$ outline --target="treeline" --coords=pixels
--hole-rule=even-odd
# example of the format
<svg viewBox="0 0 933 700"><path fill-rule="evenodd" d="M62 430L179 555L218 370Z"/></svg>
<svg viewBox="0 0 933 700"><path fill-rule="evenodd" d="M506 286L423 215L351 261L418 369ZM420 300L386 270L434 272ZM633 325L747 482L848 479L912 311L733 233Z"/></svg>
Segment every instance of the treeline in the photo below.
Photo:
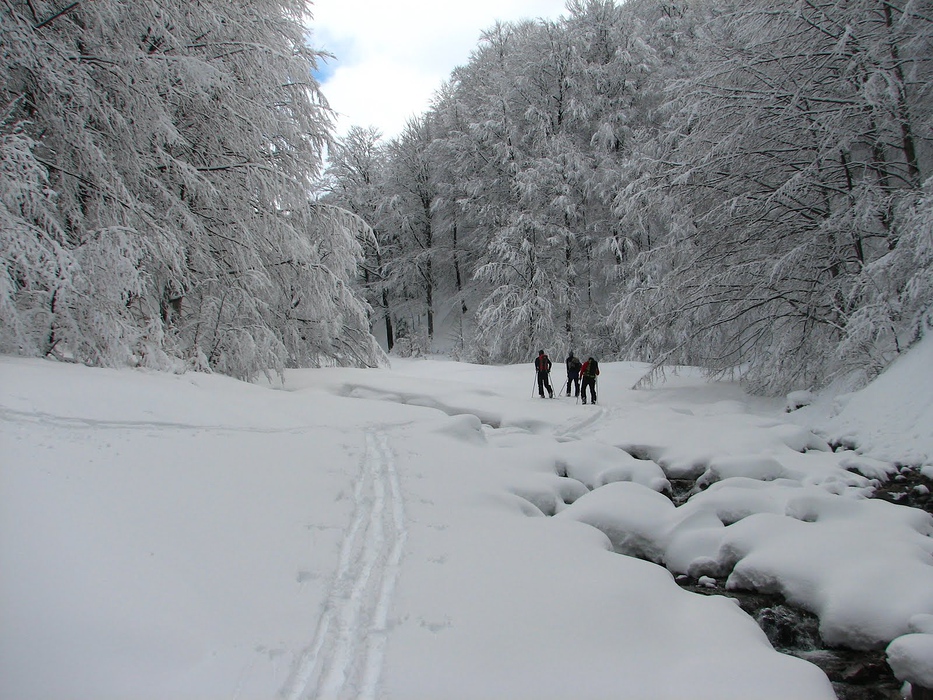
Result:
<svg viewBox="0 0 933 700"><path fill-rule="evenodd" d="M527 361L539 347L663 364L698 364L713 372L736 371L762 392L818 385L855 368L871 377L919 338L933 320L933 195L930 174L933 127L933 3L904 0L664 1L571 0L562 20L496 25L485 33L468 63L455 71L426 113L411 121L399 137L385 142L373 129L353 128L331 156L326 198L370 222L376 237L366 243L362 277L376 330L387 342L420 348L451 344L463 358L478 361Z"/></svg>
<svg viewBox="0 0 933 700"><path fill-rule="evenodd" d="M92 1L4 0L0 10L0 352L48 356L101 365L137 364L163 368L207 368L241 377L289 366L377 363L383 355L369 332L366 303L353 287L367 229L357 217L310 199L331 130L331 116L312 73L319 56L307 43L307 6L302 0L180 0Z"/></svg>

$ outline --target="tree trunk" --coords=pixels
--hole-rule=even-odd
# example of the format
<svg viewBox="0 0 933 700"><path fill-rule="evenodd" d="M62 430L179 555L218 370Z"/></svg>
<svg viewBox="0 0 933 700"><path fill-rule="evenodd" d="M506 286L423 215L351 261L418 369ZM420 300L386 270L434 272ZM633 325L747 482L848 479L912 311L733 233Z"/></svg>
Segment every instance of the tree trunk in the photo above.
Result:
<svg viewBox="0 0 933 700"><path fill-rule="evenodd" d="M387 351L391 352L394 346L394 341L393 326L389 309L389 300L387 290L383 289L382 294L382 298L384 310L384 315L387 347Z"/></svg>
<svg viewBox="0 0 933 700"><path fill-rule="evenodd" d="M901 148L906 162L909 185L914 189L919 189L921 181L919 165L906 94L905 78L897 44L893 39L889 43L889 49L895 75L897 80L896 101L896 110L901 132ZM890 2L882 3L885 20L885 24L890 32L893 28L893 21Z"/></svg>

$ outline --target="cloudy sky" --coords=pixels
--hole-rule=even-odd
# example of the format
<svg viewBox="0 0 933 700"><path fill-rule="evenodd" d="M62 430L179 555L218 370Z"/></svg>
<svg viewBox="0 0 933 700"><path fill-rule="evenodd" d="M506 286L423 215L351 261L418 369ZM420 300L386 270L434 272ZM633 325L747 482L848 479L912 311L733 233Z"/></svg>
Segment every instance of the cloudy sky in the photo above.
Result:
<svg viewBox="0 0 933 700"><path fill-rule="evenodd" d="M323 90L333 109L339 113L338 133L343 134L350 125L375 126L387 137L397 136L409 117L424 112L433 94L455 67L466 63L483 30L492 26L496 20L506 21L542 17L555 18L565 13L563 0L312 0L312 45L336 55L322 69Z"/></svg>

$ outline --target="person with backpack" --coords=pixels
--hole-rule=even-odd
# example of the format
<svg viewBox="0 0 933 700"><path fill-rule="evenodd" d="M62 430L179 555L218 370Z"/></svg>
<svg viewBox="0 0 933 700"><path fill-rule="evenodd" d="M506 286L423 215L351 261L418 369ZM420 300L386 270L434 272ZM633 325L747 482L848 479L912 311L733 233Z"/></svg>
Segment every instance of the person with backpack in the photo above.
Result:
<svg viewBox="0 0 933 700"><path fill-rule="evenodd" d="M589 357L587 361L583 363L581 370L582 382L582 403L587 404L586 392L588 386L590 390L591 404L597 403L596 386L597 378L600 372L597 361L593 357Z"/></svg>
<svg viewBox="0 0 933 700"><path fill-rule="evenodd" d="M550 360L543 350L539 350L538 356L534 361L537 377L537 384L540 397L544 399L544 392L546 387L550 398L553 398L554 394L549 378L549 375L552 365Z"/></svg>
<svg viewBox="0 0 933 700"><path fill-rule="evenodd" d="M566 394L569 398L571 394L571 388L573 385L575 390L574 394L577 398L580 394L580 372L582 365L580 359L576 357L571 350L566 360L567 375Z"/></svg>

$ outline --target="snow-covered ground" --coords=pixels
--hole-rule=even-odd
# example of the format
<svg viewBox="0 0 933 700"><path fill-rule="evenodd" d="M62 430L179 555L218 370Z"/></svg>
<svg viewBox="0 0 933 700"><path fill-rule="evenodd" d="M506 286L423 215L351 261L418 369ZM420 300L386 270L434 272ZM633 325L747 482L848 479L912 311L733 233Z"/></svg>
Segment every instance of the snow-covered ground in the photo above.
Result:
<svg viewBox="0 0 933 700"><path fill-rule="evenodd" d="M322 369L288 372L284 387L248 385L220 376L92 369L37 360L0 357L0 698L143 699L377 698L422 699L525 698L833 698L832 686L817 666L774 651L756 624L729 599L682 591L673 575L707 576L721 584L776 592L817 613L826 640L858 647L886 645L898 675L923 681L933 676L933 518L921 511L865 498L901 462L933 468L933 342L926 340L862 393L784 413L784 402L752 398L730 383L708 383L686 368L649 389L630 390L647 367L629 363L603 364L598 405L536 398L531 367L484 367L437 360L394 360L391 370ZM665 494L674 479L695 479L705 488L677 508ZM829 450L827 438L862 445L858 452Z"/></svg>

